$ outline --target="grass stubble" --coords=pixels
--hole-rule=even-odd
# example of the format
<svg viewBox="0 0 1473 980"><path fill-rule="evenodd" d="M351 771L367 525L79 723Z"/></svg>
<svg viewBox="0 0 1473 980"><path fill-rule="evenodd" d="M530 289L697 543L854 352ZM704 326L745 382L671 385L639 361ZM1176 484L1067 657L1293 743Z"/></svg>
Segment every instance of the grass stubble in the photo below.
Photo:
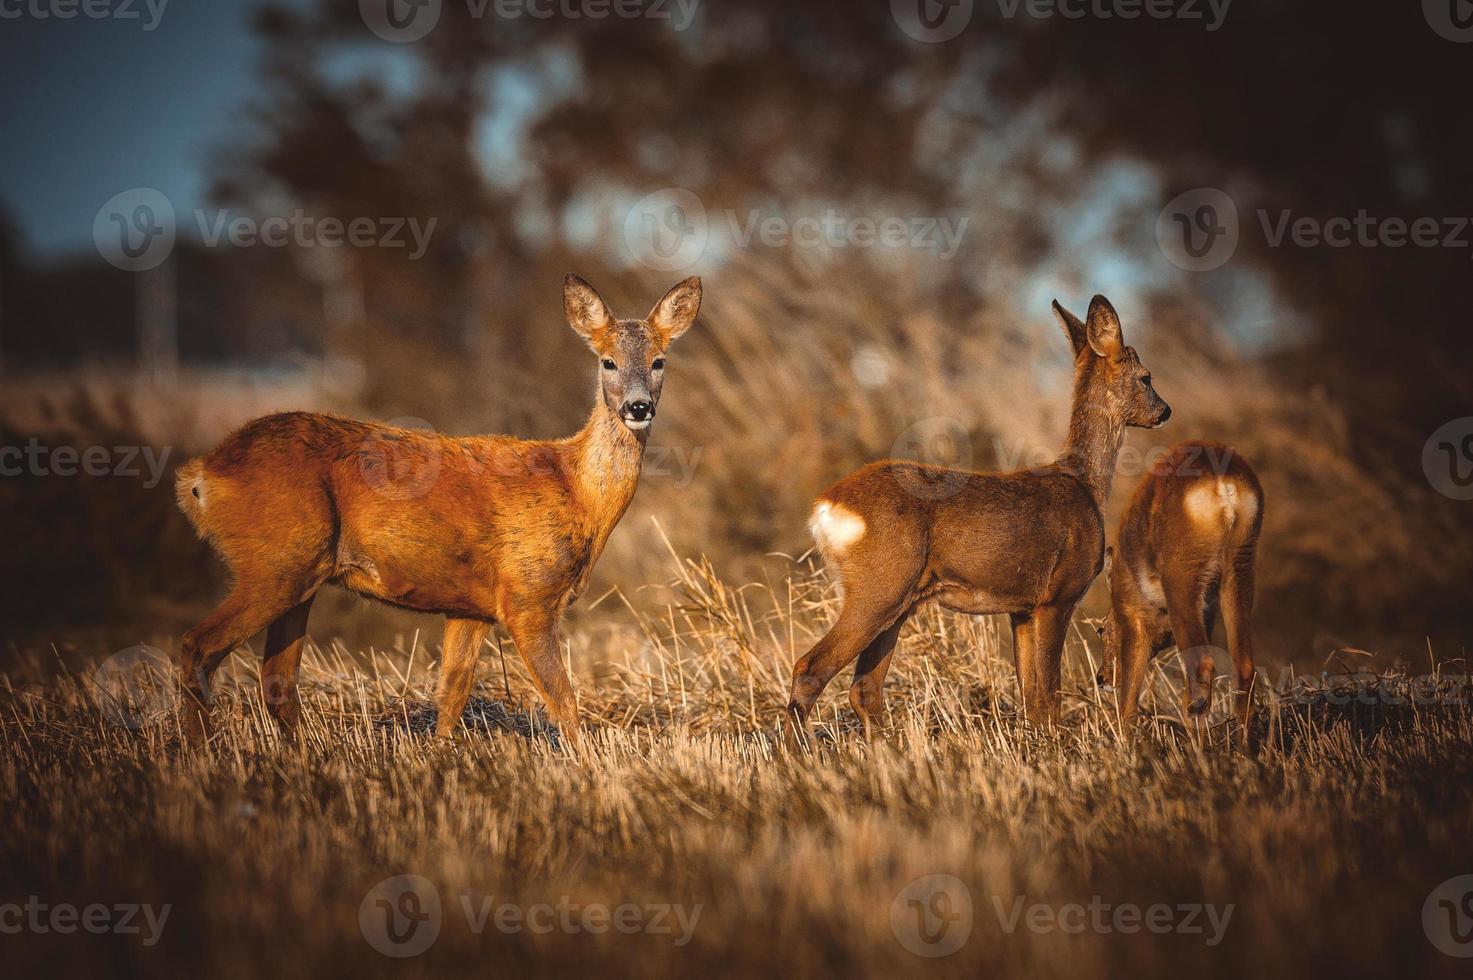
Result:
<svg viewBox="0 0 1473 980"><path fill-rule="evenodd" d="M891 720L881 739L867 743L848 709L844 676L820 702L817 747L793 752L776 735L791 663L834 616L834 587L806 562L741 589L724 584L704 561L674 559L674 600L650 615L612 593L569 634L586 732L575 745L547 730L509 640L490 640L460 737L447 744L431 738L435 657L417 637L399 649L352 652L316 636L303 662L303 726L296 745L281 742L260 700L256 657L242 647L217 675L216 735L204 749L182 745L167 710L121 725L94 673L37 651L0 679L1 902L169 904L169 918L152 946L136 935L20 931L0 937L10 974L313 976L400 974L572 975L937 974L1087 978L1177 972L1200 976L1455 976L1468 965L1435 949L1423 928L1423 902L1441 881L1473 871L1469 812L1473 715L1450 665L1423 665L1419 698L1397 672L1362 672L1334 683L1266 676L1255 714L1256 750L1244 752L1220 723L1198 742L1180 726L1172 661L1153 669L1144 734L1131 751L1117 746L1082 624L1068 639L1065 722L1054 735L1023 728L1003 623L926 611L905 632L887 687ZM388 958L366 940L359 913L377 883L401 873L423 876L440 898L439 935L423 954ZM965 889L934 909L967 939L948 957L920 957L903 888L926 875L953 875ZM1217 938L1205 915L1172 911L1172 931L1155 933L1116 911L1206 904L1230 916ZM641 931L584 928L589 905L639 907ZM498 928L495 909L521 909L520 928ZM537 925L524 917L536 905L552 906ZM1221 684L1214 719L1227 716Z"/></svg>

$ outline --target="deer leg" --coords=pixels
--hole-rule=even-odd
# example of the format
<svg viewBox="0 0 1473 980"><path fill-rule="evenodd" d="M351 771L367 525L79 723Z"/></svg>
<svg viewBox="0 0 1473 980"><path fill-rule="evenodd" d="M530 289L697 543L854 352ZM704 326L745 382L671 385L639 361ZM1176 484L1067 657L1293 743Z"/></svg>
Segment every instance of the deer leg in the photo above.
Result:
<svg viewBox="0 0 1473 980"><path fill-rule="evenodd" d="M1205 620L1207 599L1205 586L1192 575L1180 575L1163 580L1173 635L1184 662L1185 676L1184 700L1187 713L1200 721L1210 706L1211 685L1216 667Z"/></svg>
<svg viewBox="0 0 1473 980"><path fill-rule="evenodd" d="M1032 630L1034 685L1028 711L1030 721L1045 727L1055 727L1059 722L1061 674L1063 649L1074 604L1036 608L1031 618Z"/></svg>
<svg viewBox="0 0 1473 980"><path fill-rule="evenodd" d="M282 733L289 738L294 735L300 714L300 704L297 687L297 679L311 605L314 597L309 597L271 622L267 629L265 649L261 670L262 695L266 705Z"/></svg>
<svg viewBox="0 0 1473 980"><path fill-rule="evenodd" d="M1014 661L1019 693L1025 720L1034 719L1034 690L1036 682L1035 625L1032 614L1011 614L1009 618L1012 632Z"/></svg>
<svg viewBox="0 0 1473 980"><path fill-rule="evenodd" d="M873 607L854 596L847 601L836 622L817 644L795 663L787 716L792 734L806 733L810 711L829 681L896 620L898 614Z"/></svg>
<svg viewBox="0 0 1473 980"><path fill-rule="evenodd" d="M1251 546L1240 551L1229 564L1225 571L1221 588L1222 612L1229 650L1234 664L1236 680L1236 715L1240 731L1246 740L1255 670L1251 623L1254 598L1254 556Z"/></svg>
<svg viewBox="0 0 1473 980"><path fill-rule="evenodd" d="M196 741L209 734L210 680L216 669L235 647L303 601L299 595L287 595L278 590L267 590L243 581L238 581L232 591L213 613L183 636L179 651L180 708L186 735Z"/></svg>
<svg viewBox="0 0 1473 980"><path fill-rule="evenodd" d="M883 684L891 662L899 633L911 613L907 612L899 617L893 624L881 632L861 653L857 662L849 693L851 705L863 723L867 739L873 739L874 725L884 713Z"/></svg>
<svg viewBox="0 0 1473 980"><path fill-rule="evenodd" d="M1117 710L1122 738L1128 743L1134 739L1140 696L1147 665L1150 657L1151 647L1140 627L1133 622L1128 622L1120 639L1119 659L1116 669Z"/></svg>
<svg viewBox="0 0 1473 980"><path fill-rule="evenodd" d="M474 673L480 650L490 630L490 623L478 620L454 618L447 619L443 642L443 651L436 696L436 734L443 738L451 738L459 724L473 684Z"/></svg>
<svg viewBox="0 0 1473 980"><path fill-rule="evenodd" d="M549 716L566 738L576 740L578 736L578 715L576 697L561 658L561 641L558 620L559 612L542 608L529 607L525 612L509 617L505 624L530 675L549 712Z"/></svg>

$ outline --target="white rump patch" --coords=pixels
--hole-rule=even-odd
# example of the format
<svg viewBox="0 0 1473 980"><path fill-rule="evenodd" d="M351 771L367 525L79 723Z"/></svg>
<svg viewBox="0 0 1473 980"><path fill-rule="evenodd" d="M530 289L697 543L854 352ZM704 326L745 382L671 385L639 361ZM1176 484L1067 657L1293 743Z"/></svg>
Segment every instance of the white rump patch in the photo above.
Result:
<svg viewBox="0 0 1473 980"><path fill-rule="evenodd" d="M839 504L821 499L817 504L810 519L809 528L821 551L826 555L843 553L866 533L866 522L855 512Z"/></svg>
<svg viewBox="0 0 1473 980"><path fill-rule="evenodd" d="M1252 521L1257 514L1258 502L1256 495L1233 479L1225 477L1219 477L1209 482L1204 481L1192 486L1184 496L1184 507L1194 523L1232 526L1241 521Z"/></svg>

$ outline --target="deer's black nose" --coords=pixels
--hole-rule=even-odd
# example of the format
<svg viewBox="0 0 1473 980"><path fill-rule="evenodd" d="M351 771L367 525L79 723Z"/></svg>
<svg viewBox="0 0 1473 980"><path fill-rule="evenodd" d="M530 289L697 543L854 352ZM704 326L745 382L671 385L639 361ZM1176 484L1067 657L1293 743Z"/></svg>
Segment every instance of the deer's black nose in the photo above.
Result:
<svg viewBox="0 0 1473 980"><path fill-rule="evenodd" d="M1171 416L1171 409L1169 405L1164 407L1164 408L1159 420L1161 424L1167 422Z"/></svg>
<svg viewBox="0 0 1473 980"><path fill-rule="evenodd" d="M649 418L653 415L653 406L651 401L640 399L626 403L625 410L628 416L636 421L643 421Z"/></svg>

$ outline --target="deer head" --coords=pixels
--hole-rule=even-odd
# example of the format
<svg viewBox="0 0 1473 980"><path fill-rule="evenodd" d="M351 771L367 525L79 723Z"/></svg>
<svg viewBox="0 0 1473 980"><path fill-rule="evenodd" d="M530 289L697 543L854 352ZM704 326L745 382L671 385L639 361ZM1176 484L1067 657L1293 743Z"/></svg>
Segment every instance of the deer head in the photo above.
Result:
<svg viewBox="0 0 1473 980"><path fill-rule="evenodd" d="M672 287L644 319L616 319L593 287L577 275L569 274L564 283L565 314L573 330L581 336L599 360L598 380L601 399L608 410L616 415L632 432L647 431L655 415L662 387L666 353L672 341L689 329L699 312L702 290L699 277L691 277Z"/></svg>
<svg viewBox="0 0 1473 980"><path fill-rule="evenodd" d="M1135 350L1125 345L1118 315L1105 296L1096 295L1090 302L1086 320L1082 321L1055 301L1053 307L1069 338L1074 351L1077 375L1084 380L1096 403L1116 421L1128 426L1156 428L1169 419L1172 410L1153 388L1150 373L1141 362Z"/></svg>

